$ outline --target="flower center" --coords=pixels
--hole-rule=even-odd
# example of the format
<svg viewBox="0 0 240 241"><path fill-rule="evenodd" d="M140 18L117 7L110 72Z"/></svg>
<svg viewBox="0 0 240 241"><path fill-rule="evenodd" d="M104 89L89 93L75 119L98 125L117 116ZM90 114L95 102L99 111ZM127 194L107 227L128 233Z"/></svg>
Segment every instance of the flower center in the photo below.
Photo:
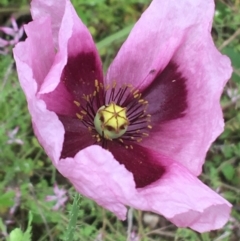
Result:
<svg viewBox="0 0 240 241"><path fill-rule="evenodd" d="M141 142L143 138L149 136L148 130L152 129L151 122L151 116L147 110L149 102L142 98L142 95L139 90L134 88L131 85L125 84L120 87L118 87L115 81L110 85L104 86L95 79L95 88L92 94L84 95L83 94L81 102L77 100L73 100L78 109L76 116L88 130L92 133L92 137L96 140L96 143L101 143L103 148L107 149L108 141L116 140L122 143L126 148L131 147L130 142Z"/></svg>
<svg viewBox="0 0 240 241"><path fill-rule="evenodd" d="M122 108L121 106L117 105L113 102L112 101L109 105L100 107L97 112L94 119L94 125L97 132L103 137L107 139L115 139L121 137L127 130L129 123L128 119L126 115L127 108Z"/></svg>

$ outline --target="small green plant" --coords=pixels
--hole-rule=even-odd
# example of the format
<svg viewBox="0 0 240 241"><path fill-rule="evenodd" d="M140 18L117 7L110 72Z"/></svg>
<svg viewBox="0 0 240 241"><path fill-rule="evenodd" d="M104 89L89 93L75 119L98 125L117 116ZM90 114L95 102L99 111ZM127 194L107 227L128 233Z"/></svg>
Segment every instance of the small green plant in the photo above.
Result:
<svg viewBox="0 0 240 241"><path fill-rule="evenodd" d="M28 225L26 231L24 232L19 228L14 228L16 229L12 230L7 241L31 241L31 239L32 233L31 235L32 226L31 226L32 224L33 216L31 212L29 212L28 221Z"/></svg>

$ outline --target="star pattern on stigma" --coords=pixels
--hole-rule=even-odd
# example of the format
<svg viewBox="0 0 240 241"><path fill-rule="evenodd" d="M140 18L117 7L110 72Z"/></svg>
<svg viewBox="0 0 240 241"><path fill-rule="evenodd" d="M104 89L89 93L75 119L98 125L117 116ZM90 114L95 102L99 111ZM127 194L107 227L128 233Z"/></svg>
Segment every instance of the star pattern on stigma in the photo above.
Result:
<svg viewBox="0 0 240 241"><path fill-rule="evenodd" d="M98 110L94 119L94 124L97 131L102 137L110 140L118 138L122 136L127 130L129 123L129 122L126 115L126 108L123 108L117 105L113 102L112 102L107 106L103 106Z"/></svg>

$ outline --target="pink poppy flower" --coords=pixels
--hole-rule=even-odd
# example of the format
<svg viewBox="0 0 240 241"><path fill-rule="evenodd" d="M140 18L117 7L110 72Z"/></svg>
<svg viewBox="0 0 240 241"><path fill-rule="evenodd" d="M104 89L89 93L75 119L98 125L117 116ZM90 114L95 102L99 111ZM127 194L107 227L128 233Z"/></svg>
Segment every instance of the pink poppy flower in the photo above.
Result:
<svg viewBox="0 0 240 241"><path fill-rule="evenodd" d="M127 205L137 209L152 211L162 215L179 227L189 227L200 232L221 228L228 220L231 206L228 202L201 182L197 177L201 172L207 150L216 137L222 132L224 124L219 101L224 85L231 75L230 59L221 55L214 45L210 34L212 19L214 12L214 4L212 0L199 0L169 1L153 0L134 27L109 68L104 79L100 59L90 33L78 17L69 0L33 0L31 6L33 21L24 27L28 38L14 48L14 53L20 82L26 96L35 134L48 155L61 174L70 180L78 192L94 200L100 205L116 214L119 219L126 219Z"/></svg>

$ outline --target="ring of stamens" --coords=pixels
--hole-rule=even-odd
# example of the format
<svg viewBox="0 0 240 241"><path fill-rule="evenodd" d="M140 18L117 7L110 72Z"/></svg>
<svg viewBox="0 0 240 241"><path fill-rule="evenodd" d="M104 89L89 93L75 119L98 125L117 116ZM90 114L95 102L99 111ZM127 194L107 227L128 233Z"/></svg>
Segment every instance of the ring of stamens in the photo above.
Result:
<svg viewBox="0 0 240 241"><path fill-rule="evenodd" d="M104 148L106 144L106 140L112 141L113 139L119 141L124 144L125 141L134 141L141 142L143 138L148 136L148 130L153 128L150 124L151 120L151 115L147 113L148 102L141 97L140 91L135 89L130 85L126 84L119 88L114 80L112 86L108 85L104 89L103 85L96 80L95 83L95 89L92 94L83 96L83 102L74 101L75 105L80 109L76 114L77 118L86 126L93 135L97 142L101 142ZM105 103L101 103L100 94Z"/></svg>

